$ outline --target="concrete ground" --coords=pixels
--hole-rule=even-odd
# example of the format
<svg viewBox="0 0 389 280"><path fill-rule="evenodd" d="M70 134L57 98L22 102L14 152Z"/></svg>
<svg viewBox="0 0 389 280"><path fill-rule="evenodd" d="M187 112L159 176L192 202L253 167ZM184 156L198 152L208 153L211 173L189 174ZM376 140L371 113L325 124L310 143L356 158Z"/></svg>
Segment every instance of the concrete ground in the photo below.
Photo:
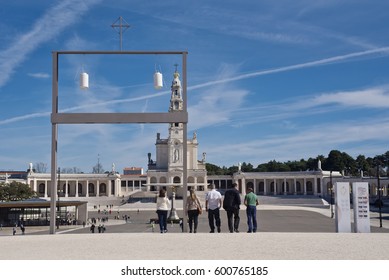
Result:
<svg viewBox="0 0 389 280"><path fill-rule="evenodd" d="M335 233L335 220L330 218L330 209L321 207L308 207L281 205L259 205L258 210L259 232L252 234L247 233L246 216L243 208L241 212L240 233L228 233L225 210L221 210L222 226L222 233L210 234L206 214L200 215L198 233L194 234L182 233L177 224L169 224L168 233L160 235L157 224L154 231L148 222L150 218L155 218L154 204L135 203L115 207L112 215L119 211L119 218L126 214L130 216L128 224L122 219L113 219L113 215L105 224L107 231L103 233L90 233L89 228L80 226L61 226L57 234L49 236L47 227L27 227L25 235L21 235L19 230L16 236L12 236L11 228L3 228L0 232L0 260L44 260L48 259L57 260L125 260L129 259L184 260L224 259L229 260L259 259L278 260L343 260L389 260L389 213L382 213L383 228L379 227L378 215L375 211L371 212L371 234L343 233ZM103 216L91 208L90 216L99 218ZM178 214L182 216L182 209L177 209Z"/></svg>

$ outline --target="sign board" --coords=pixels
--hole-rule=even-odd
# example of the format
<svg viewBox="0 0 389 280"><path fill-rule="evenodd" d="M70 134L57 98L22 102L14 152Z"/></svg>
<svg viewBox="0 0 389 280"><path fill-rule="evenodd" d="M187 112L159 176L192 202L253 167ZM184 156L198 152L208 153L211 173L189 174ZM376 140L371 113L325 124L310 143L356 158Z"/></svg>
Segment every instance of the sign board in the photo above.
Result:
<svg viewBox="0 0 389 280"><path fill-rule="evenodd" d="M351 219L350 214L351 216L350 205L350 187L349 182L335 182L335 200L336 210L335 214L336 222L336 231L338 232L351 233Z"/></svg>
<svg viewBox="0 0 389 280"><path fill-rule="evenodd" d="M369 203L369 199L368 182L355 182L352 184L353 194L353 198L354 228L354 232L359 233L370 233L370 226Z"/></svg>

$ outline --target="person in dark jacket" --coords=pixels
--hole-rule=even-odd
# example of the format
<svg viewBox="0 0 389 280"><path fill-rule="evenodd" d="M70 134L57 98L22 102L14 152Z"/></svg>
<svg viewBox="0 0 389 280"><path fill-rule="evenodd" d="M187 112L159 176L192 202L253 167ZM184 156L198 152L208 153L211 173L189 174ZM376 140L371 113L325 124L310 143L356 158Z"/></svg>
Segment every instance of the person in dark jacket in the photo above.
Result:
<svg viewBox="0 0 389 280"><path fill-rule="evenodd" d="M239 213L241 201L240 194L238 190L238 187L236 183L233 183L231 187L225 193L223 203L223 208L226 210L227 214L228 226L230 233L236 232L237 234L239 231L239 226L240 220Z"/></svg>

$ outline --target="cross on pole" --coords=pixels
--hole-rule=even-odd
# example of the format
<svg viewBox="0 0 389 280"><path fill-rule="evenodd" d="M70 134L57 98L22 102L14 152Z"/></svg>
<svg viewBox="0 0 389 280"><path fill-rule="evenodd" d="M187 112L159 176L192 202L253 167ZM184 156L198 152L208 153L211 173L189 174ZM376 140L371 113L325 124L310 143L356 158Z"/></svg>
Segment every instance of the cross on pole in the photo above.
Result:
<svg viewBox="0 0 389 280"><path fill-rule="evenodd" d="M112 28L116 30L118 29L120 40L120 51L122 51L122 35L129 27L130 29L130 25L124 20L122 16L120 16L111 26ZM118 23L119 21L119 25Z"/></svg>

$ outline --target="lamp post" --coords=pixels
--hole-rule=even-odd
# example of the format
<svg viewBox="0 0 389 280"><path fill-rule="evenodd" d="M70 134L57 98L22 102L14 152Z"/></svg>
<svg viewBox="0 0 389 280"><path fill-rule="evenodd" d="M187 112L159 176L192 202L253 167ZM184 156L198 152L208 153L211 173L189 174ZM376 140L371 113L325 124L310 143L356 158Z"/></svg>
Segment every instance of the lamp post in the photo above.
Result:
<svg viewBox="0 0 389 280"><path fill-rule="evenodd" d="M332 169L330 172L330 196L331 194L330 199L330 204L331 218L335 217L334 216L333 205L333 190L332 175Z"/></svg>
<svg viewBox="0 0 389 280"><path fill-rule="evenodd" d="M179 220L179 216L177 214L175 206L176 187L177 186L173 186L172 189L172 198L171 209L170 214L168 218L168 221L172 222L177 221Z"/></svg>
<svg viewBox="0 0 389 280"><path fill-rule="evenodd" d="M380 179L379 168L380 170L380 165L377 165L377 176L378 192L378 202L379 212L380 228L382 228L382 215L381 202L382 204L381 199L381 194Z"/></svg>

